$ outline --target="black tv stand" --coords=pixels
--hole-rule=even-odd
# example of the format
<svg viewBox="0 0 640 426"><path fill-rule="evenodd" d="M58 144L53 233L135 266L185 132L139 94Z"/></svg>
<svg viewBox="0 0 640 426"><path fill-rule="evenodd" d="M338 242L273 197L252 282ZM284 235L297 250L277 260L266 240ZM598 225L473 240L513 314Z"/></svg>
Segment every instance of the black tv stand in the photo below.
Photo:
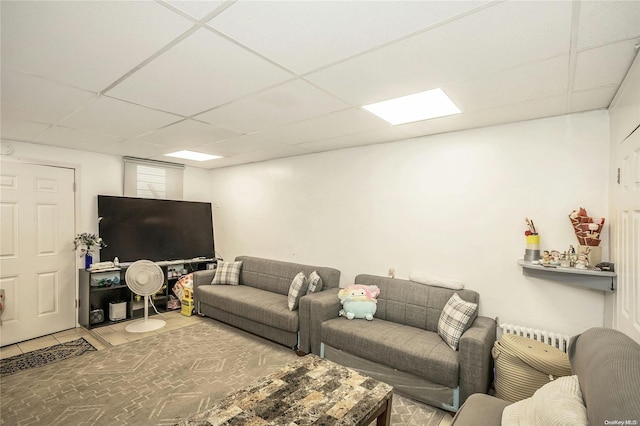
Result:
<svg viewBox="0 0 640 426"><path fill-rule="evenodd" d="M132 263L122 263L120 267L93 271L84 269L79 269L79 284L78 323L88 329L115 324L115 323L144 317L144 301L136 301L136 295L130 291L125 282L126 270ZM192 259L156 262L162 269L164 277L164 288L152 300L159 312L167 311L169 296L173 294L173 287L182 275L199 270L210 269L215 267L217 261L213 257L198 260ZM126 301L127 305L126 314L126 319L115 321L109 320L109 303L115 301ZM102 311L102 321L96 322L91 319L97 317L100 310ZM149 306L149 315L155 315L153 307ZM173 274L181 264L180 273ZM118 280L119 284L114 284L114 277Z"/></svg>

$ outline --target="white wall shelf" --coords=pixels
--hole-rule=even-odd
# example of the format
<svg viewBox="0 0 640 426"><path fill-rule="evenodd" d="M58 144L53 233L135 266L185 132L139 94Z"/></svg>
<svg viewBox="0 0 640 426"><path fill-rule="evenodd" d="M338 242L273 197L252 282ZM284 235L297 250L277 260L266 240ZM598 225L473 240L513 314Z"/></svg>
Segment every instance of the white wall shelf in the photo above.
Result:
<svg viewBox="0 0 640 426"><path fill-rule="evenodd" d="M523 269L523 275L554 281L573 286L606 292L616 292L616 272L598 271L591 269L580 269L563 267L545 266L518 259L518 263Z"/></svg>

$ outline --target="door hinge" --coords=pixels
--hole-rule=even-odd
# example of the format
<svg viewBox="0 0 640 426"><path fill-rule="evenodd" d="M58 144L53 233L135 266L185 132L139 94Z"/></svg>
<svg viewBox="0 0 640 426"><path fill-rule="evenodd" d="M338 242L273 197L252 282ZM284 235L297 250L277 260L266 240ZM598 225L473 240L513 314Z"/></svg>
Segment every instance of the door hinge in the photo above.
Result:
<svg viewBox="0 0 640 426"><path fill-rule="evenodd" d="M619 168L617 168L617 184L620 184L621 180L621 169Z"/></svg>

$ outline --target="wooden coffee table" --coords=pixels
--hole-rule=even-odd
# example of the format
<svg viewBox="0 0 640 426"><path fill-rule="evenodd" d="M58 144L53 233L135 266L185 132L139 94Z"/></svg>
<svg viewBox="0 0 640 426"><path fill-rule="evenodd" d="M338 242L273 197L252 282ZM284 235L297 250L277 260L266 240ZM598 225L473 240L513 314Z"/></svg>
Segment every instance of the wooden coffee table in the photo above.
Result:
<svg viewBox="0 0 640 426"><path fill-rule="evenodd" d="M360 425L365 426L377 419L377 425L390 425L390 418L393 390L391 386L330 361L313 355L308 355L245 388L234 393L215 403L213 407L178 423L182 425L289 425L340 425L349 426Z"/></svg>

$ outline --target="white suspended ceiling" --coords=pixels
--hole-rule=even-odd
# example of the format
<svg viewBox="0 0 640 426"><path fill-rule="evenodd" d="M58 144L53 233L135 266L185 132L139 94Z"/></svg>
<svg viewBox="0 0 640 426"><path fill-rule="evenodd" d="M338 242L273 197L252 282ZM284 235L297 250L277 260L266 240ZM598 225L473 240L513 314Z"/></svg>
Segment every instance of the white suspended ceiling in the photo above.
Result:
<svg viewBox="0 0 640 426"><path fill-rule="evenodd" d="M205 162L182 161L189 166L212 168L403 139L445 132L608 107L635 57L640 39L640 1L133 1L1 1L1 91L2 139L65 147L110 154L167 160L166 153L187 149L225 157ZM360 106L440 87L464 113L458 115L393 126L364 110Z"/></svg>

